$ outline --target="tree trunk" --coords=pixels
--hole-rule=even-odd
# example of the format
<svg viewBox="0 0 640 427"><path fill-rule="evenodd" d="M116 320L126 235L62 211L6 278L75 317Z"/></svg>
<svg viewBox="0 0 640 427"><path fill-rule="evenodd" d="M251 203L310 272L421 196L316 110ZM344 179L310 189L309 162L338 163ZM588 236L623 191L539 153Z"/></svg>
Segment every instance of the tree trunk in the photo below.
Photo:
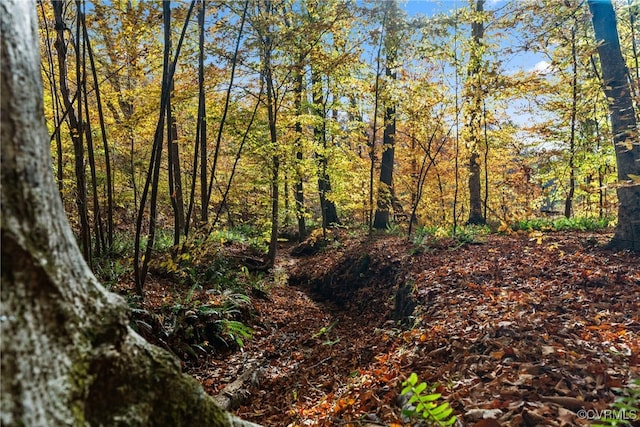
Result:
<svg viewBox="0 0 640 427"><path fill-rule="evenodd" d="M248 2L245 1L244 7L237 38L234 54L232 59L231 70L225 97L225 102L217 134L213 158L213 162L210 174L207 195L204 205L202 207L203 213L202 219L204 223L208 215L203 211L208 209L213 190L214 181L216 180L217 164L220 153L224 127L225 126L231 98L240 48L248 6ZM207 161L203 155L202 162Z"/></svg>
<svg viewBox="0 0 640 427"><path fill-rule="evenodd" d="M296 71L295 92L295 106L297 118L295 123L296 141L296 158L294 161L294 168L296 172L296 181L294 187L296 206L296 215L298 226L298 237L299 241L304 240L307 234L305 216L304 191L302 165L303 158L302 147L302 136L303 132L301 120L304 91L304 54L299 54Z"/></svg>
<svg viewBox="0 0 640 427"><path fill-rule="evenodd" d="M609 103L609 110L618 171L618 182L617 193L619 202L618 211L618 224L610 247L640 251L640 145L630 88L627 79L625 63L621 53L614 10L611 1L601 1L589 0L588 4L592 15L592 19L602 70L604 91Z"/></svg>
<svg viewBox="0 0 640 427"><path fill-rule="evenodd" d="M180 243L180 237L185 227L184 198L182 188L182 176L181 172L180 159L177 130L177 122L169 104L167 111L168 118L170 125L168 128L168 151L170 183L169 184L171 201L174 212L174 244L177 245Z"/></svg>
<svg viewBox="0 0 640 427"><path fill-rule="evenodd" d="M474 18L472 24L472 43L468 79L468 94L470 105L467 138L471 153L469 159L469 176L468 180L469 188L469 213L468 224L483 224L487 221L484 217L482 208L481 187L479 144L481 137L481 114L484 95L481 85L482 39L484 35L484 27L483 18L479 15L483 12L484 0L477 0Z"/></svg>
<svg viewBox="0 0 640 427"><path fill-rule="evenodd" d="M322 80L316 66L312 68L311 72L312 78L312 87L314 110L315 115L320 119L320 123L316 123L314 127L314 135L315 143L317 148L315 154L318 165L318 188L322 218L323 233L326 237L326 229L332 224L338 224L339 220L337 214L337 210L334 202L327 198L327 194L331 191L331 182L327 170L328 169L326 123L327 117L326 104L326 100L323 94Z"/></svg>
<svg viewBox="0 0 640 427"><path fill-rule="evenodd" d="M573 211L573 200L575 195L576 179L576 166L575 162L576 152L576 125L577 115L578 93L578 65L576 45L576 22L574 17L574 22L571 31L572 74L572 98L570 124L569 159L569 168L570 172L569 183L569 190L566 197L564 215L567 218L571 218Z"/></svg>
<svg viewBox="0 0 640 427"><path fill-rule="evenodd" d="M387 100L384 117L383 146L377 204L373 225L377 229L386 229L390 224L390 216L393 199L393 178L395 143L396 123L396 108L395 101ZM399 30L397 24L397 18L399 6L396 1L390 1L387 5L388 21L385 38L386 62L386 75L389 81L396 81L397 75L395 70L397 58L397 53L399 42Z"/></svg>
<svg viewBox="0 0 640 427"><path fill-rule="evenodd" d="M91 258L91 242L90 229L88 215L86 185L86 174L84 162L84 150L82 138L83 132L81 123L82 117L80 111L76 116L76 111L72 102L67 79L67 49L64 36L66 25L63 19L63 2L52 1L54 12L57 38L54 44L57 52L59 72L59 83L64 105L67 111L67 115L70 129L70 135L73 143L74 151L76 182L76 203L78 210L78 214L80 225L80 240L82 244L83 254L86 260L90 262ZM79 69L75 72L79 76ZM82 106L79 102L78 107Z"/></svg>
<svg viewBox="0 0 640 427"><path fill-rule="evenodd" d="M262 76L267 93L266 104L267 109L270 140L271 146L274 153L272 157L271 172L271 200L272 204L271 215L271 227L270 240L267 258L267 267L273 267L277 254L277 245L279 222L279 177L280 159L278 153L277 122L277 102L274 84L271 58L273 46L271 35L265 37L263 57L263 69ZM272 14L271 4L268 2L266 6L268 13Z"/></svg>
<svg viewBox="0 0 640 427"><path fill-rule="evenodd" d="M126 304L121 298L108 292L98 284L81 255L65 216L51 170L49 145L44 119L35 1L6 0L0 3L1 52L2 68L0 73L1 97L1 213L2 259L1 318L3 332L0 336L2 348L0 394L0 421L3 426L123 425L134 426L253 426L221 410L194 379L182 374L178 362L166 352L146 342L128 327Z"/></svg>
<svg viewBox="0 0 640 427"><path fill-rule="evenodd" d="M84 12L81 16L82 20L83 35L87 48L87 52L90 61L94 86L93 87L96 98L96 102L101 132L101 136L103 143L107 193L107 238L108 248L113 248L114 226L113 214L114 208L113 196L114 182L112 178L110 152L110 148L107 139L107 134L104 117L100 93L99 82L96 69L94 57L86 24L86 18Z"/></svg>

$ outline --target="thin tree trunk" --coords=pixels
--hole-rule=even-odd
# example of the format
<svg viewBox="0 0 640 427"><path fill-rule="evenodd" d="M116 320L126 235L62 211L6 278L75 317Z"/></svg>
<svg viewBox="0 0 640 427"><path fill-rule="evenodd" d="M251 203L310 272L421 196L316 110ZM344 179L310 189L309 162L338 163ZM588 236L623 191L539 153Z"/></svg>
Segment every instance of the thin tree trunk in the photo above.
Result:
<svg viewBox="0 0 640 427"><path fill-rule="evenodd" d="M273 154L272 159L271 170L272 174L271 179L271 198L272 202L271 217L271 228L270 241L267 258L267 266L272 267L275 263L277 252L279 209L279 174L280 160L278 154ZM265 80L267 95L267 107L270 142L273 150L277 151L278 147L276 122L277 118L275 91L273 83L271 56L271 42L268 36L265 43L264 68L263 75Z"/></svg>
<svg viewBox="0 0 640 427"><path fill-rule="evenodd" d="M155 132L150 162L136 222L136 233L134 245L134 271L136 286L136 290L140 296L143 296L143 289L152 253L156 230L157 208L157 198L165 121L165 117L170 94L170 90L176 66L195 1L191 1L173 61L170 61L169 53L170 37L170 19L171 7L170 2L166 0L163 4L163 15L165 38L164 62L160 106L159 116ZM144 257L140 258L141 246L142 223L145 216L146 202L150 186L151 188L148 236Z"/></svg>
<svg viewBox="0 0 640 427"><path fill-rule="evenodd" d="M178 137L177 132L177 125L175 117L172 110L171 94L167 104L167 123L168 153L169 187L171 203L174 213L174 245L179 245L181 236L184 226L184 205L182 189L182 180L179 156L179 149L177 141Z"/></svg>
<svg viewBox="0 0 640 427"><path fill-rule="evenodd" d="M205 208L207 197L207 152L206 129L206 109L204 85L204 62L205 50L204 52L205 29L204 25L205 19L205 0L200 0L200 7L198 17L199 36L198 73L198 109L196 127L192 176L189 203L184 224L184 234L188 237L192 214L195 202L195 191L197 179L198 165L200 159L200 191L201 213L201 221L205 224L208 220L208 209Z"/></svg>
<svg viewBox="0 0 640 427"><path fill-rule="evenodd" d="M246 0L244 6L237 39L231 66L231 72L227 88L224 107L216 139L216 143L207 194L206 202L203 207L203 211L208 209L209 204L215 178L217 164L224 127L228 112L231 95L231 91L233 87L238 55L248 8L249 1ZM203 222L205 218L203 215Z"/></svg>
<svg viewBox="0 0 640 427"><path fill-rule="evenodd" d="M296 71L295 92L295 106L297 117L295 125L296 139L296 157L294 167L296 174L296 181L294 187L294 191L296 206L296 215L298 227L298 238L301 242L307 235L305 217L304 192L302 165L303 156L302 149L302 126L300 118L303 112L302 109L304 90L304 78L303 74L304 66L304 55L301 53L298 58L298 62Z"/></svg>
<svg viewBox="0 0 640 427"><path fill-rule="evenodd" d="M484 189L483 212L483 216L486 221L488 208L489 190L489 142L488 135L487 116L486 103L483 99L483 124L485 148L484 155Z"/></svg>
<svg viewBox="0 0 640 427"><path fill-rule="evenodd" d="M435 160L436 157L441 151L448 139L447 139L453 127L451 127L446 135L442 138L434 155L431 151L433 143L437 130L433 132L426 146L420 144L424 152L424 154L419 171L417 171L416 184L416 193L412 204L412 208L408 230L407 236L410 237L413 229L414 220L416 216L417 209L422 197L427 176L431 167L436 165Z"/></svg>
<svg viewBox="0 0 640 427"><path fill-rule="evenodd" d="M455 93L455 130L456 132L454 148L454 194L452 212L452 235L455 236L457 231L457 213L458 205L459 183L459 165L460 143L460 117L459 84L459 74L457 52L458 23L456 14L456 19L454 23L454 50L455 86L454 95ZM442 195L442 188L439 189Z"/></svg>
<svg viewBox="0 0 640 427"><path fill-rule="evenodd" d="M573 199L575 194L576 178L576 167L575 163L576 147L576 121L577 113L578 91L578 68L575 32L576 34L576 23L575 19L571 31L572 72L572 98L570 122L569 159L568 167L570 171L569 184L569 190L565 202L564 216L569 219L572 215L573 209Z"/></svg>
<svg viewBox="0 0 640 427"><path fill-rule="evenodd" d="M207 132L206 109L206 102L204 86L204 40L205 30L204 26L206 1L202 0L199 21L200 30L199 39L199 109L198 114L200 153L200 180L201 202L201 221L205 224L208 220L208 200L207 177L207 147Z"/></svg>
<svg viewBox="0 0 640 427"><path fill-rule="evenodd" d="M237 151L227 185L220 204L216 213L216 215L211 225L212 228L217 224L222 210L226 203L229 191L230 191L237 166L240 160L243 148L248 138L249 134L254 122L260 105L263 92L263 86L261 86L257 101L251 117Z"/></svg>
<svg viewBox="0 0 640 427"><path fill-rule="evenodd" d="M385 10L385 13L381 27L383 31L381 31L378 45L378 49L376 61L376 75L374 89L374 110L371 140L369 146L370 167L369 174L369 207L368 216L369 234L371 234L374 226L374 222L373 218L374 212L373 208L374 196L374 178L376 154L377 121L378 117L380 98L380 83L381 71L380 73L383 42L383 32L386 27L387 14Z"/></svg>
<svg viewBox="0 0 640 427"><path fill-rule="evenodd" d="M96 102L102 138L105 160L105 167L107 195L107 243L110 249L113 245L113 235L114 231L113 212L114 207L113 198L113 191L114 183L112 176L110 154L104 117L97 74L93 52L90 41L86 25L85 16L83 12L82 17L82 22L84 37L92 71L92 76L94 84L94 89L96 97Z"/></svg>
<svg viewBox="0 0 640 427"><path fill-rule="evenodd" d="M99 257L106 246L104 231L104 226L102 222L101 208L98 193L98 188L95 157L93 140L88 103L87 84L86 59L87 52L86 45L86 39L84 39L85 29L84 25L85 21L84 13L81 8L83 7L83 2L77 1L76 3L78 19L78 24L83 28L82 35L81 62L82 80L80 88L83 95L85 118L85 124L84 129L87 142L87 154L91 178L91 188L92 192L94 239L95 255ZM80 42L77 47L80 48Z"/></svg>
<svg viewBox="0 0 640 427"><path fill-rule="evenodd" d="M46 18L44 6L44 1L38 1L42 15L42 21L44 25L46 36L46 56L49 69L49 84L52 102L52 108L54 116L54 132L52 136L56 141L56 160L57 172L56 177L59 193L63 196L64 185L63 180L64 176L63 159L63 153L60 129L63 120L60 116L60 100L58 95L51 41L49 30L49 24Z"/></svg>
<svg viewBox="0 0 640 427"><path fill-rule="evenodd" d="M76 182L76 203L80 225L80 241L84 257L89 263L91 260L91 241L88 214L86 188L86 174L84 166L84 152L82 136L82 127L79 117L81 117L81 111L76 116L76 111L72 103L67 78L67 49L64 34L66 25L63 19L63 11L64 3L52 0L52 5L54 10L55 22L57 33L57 37L54 45L56 49L58 58L59 78L60 89L64 104L67 114L74 151ZM79 76L79 60L76 72ZM80 98L79 90L75 99Z"/></svg>

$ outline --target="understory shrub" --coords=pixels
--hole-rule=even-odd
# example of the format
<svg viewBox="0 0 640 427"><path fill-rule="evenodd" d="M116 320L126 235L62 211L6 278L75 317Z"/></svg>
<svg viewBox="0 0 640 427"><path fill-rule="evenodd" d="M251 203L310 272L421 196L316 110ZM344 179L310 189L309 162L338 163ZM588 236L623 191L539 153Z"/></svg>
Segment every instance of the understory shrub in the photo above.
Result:
<svg viewBox="0 0 640 427"><path fill-rule="evenodd" d="M557 219L541 218L536 218L518 221L509 227L512 231L524 230L525 231L594 231L608 228L615 225L615 218L611 217L596 218L594 217L574 217L570 218L562 217Z"/></svg>
<svg viewBox="0 0 640 427"><path fill-rule="evenodd" d="M434 393L435 386L430 386L424 382L418 383L418 378L417 374L413 373L402 384L404 388L400 394L409 397L409 398L402 412L403 417L410 419L417 419L422 420L430 425L441 426L450 426L456 423L457 419L455 415L452 415L453 411L448 402L438 403L441 397L441 393Z"/></svg>

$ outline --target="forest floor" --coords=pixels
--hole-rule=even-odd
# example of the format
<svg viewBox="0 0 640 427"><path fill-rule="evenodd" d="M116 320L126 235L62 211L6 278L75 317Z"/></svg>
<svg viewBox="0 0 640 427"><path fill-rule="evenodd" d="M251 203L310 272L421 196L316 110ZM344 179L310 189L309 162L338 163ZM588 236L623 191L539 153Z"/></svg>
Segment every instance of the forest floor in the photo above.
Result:
<svg viewBox="0 0 640 427"><path fill-rule="evenodd" d="M254 310L250 324L254 333L240 351L225 352L184 364L186 369L213 395L221 395L243 372L247 379L240 385L245 398L231 404L237 416L267 426L416 425L402 416L402 383L413 371L449 402L462 426L586 426L615 399L615 391L640 374L640 256L624 252L612 252L603 248L610 235L605 232L555 232L530 234L488 235L471 244L460 245L451 240L434 240L418 247L405 239L386 235L373 238L338 236L323 249L310 255L292 256L290 245L283 247L274 274L280 278L252 300ZM149 295L158 295L161 283L149 284Z"/></svg>

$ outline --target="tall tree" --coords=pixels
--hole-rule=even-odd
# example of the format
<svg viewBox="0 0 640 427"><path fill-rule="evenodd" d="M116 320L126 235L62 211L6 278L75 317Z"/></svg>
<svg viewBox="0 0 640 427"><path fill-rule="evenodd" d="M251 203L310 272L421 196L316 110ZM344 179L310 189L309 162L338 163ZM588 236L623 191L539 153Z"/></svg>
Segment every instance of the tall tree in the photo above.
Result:
<svg viewBox="0 0 640 427"><path fill-rule="evenodd" d="M180 244L180 237L184 229L185 220L184 215L184 205L182 187L182 175L181 170L178 140L177 121L173 113L171 98L170 94L167 106L167 130L168 152L168 164L169 194L174 214L174 245ZM172 86L171 92L174 91Z"/></svg>
<svg viewBox="0 0 640 427"><path fill-rule="evenodd" d="M573 201L575 193L576 181L576 166L575 162L576 146L576 126L577 114L578 92L578 65L576 39L576 31L577 21L574 16L570 32L571 60L571 87L572 93L570 115L569 160L568 166L570 170L569 187L565 201L565 207L564 214L566 218L570 218L573 211Z"/></svg>
<svg viewBox="0 0 640 427"><path fill-rule="evenodd" d="M480 143L482 139L482 117L484 94L483 81L484 77L483 52L485 48L483 43L484 31L484 0L476 0L472 20L472 36L466 88L467 118L465 133L470 152L469 163L469 176L468 180L469 188L469 217L467 223L472 224L484 224L486 220L483 215L481 191Z"/></svg>
<svg viewBox="0 0 640 427"><path fill-rule="evenodd" d="M400 23L401 17L399 3L395 0L384 3L386 28L384 46L386 54L385 72L387 87L387 92L385 102L384 117L383 146L377 204L373 225L377 229L385 229L390 225L392 207L394 199L393 182L394 159L396 131L396 103L392 87L397 77L397 70L398 52L400 41Z"/></svg>
<svg viewBox="0 0 640 427"><path fill-rule="evenodd" d="M93 82L93 89L96 99L96 104L102 139L103 143L105 171L106 175L107 197L107 243L109 248L113 247L114 227L113 210L114 212L113 191L114 183L112 177L110 147L108 143L105 121L100 92L100 88L93 51L86 25L85 12L80 15L82 19L83 35L86 45L91 66ZM87 132L88 136L91 132Z"/></svg>
<svg viewBox="0 0 640 427"><path fill-rule="evenodd" d="M57 35L54 45L57 52L60 88L69 126L71 138L73 142L74 151L76 183L75 199L80 221L80 238L83 254L89 263L91 259L91 241L87 201L86 173L84 159L82 116L80 111L77 112L73 104L68 82L67 49L67 43L65 39L65 29L68 29L64 20L64 3L52 0L53 5ZM78 89L75 97L78 101L78 110L81 110L80 95L80 84L77 84ZM76 75L80 80L79 65L80 61L76 60L77 66ZM77 39L76 44L76 57L79 57L79 48Z"/></svg>
<svg viewBox="0 0 640 427"><path fill-rule="evenodd" d="M225 102L216 138L216 142L210 176L206 199L203 206L202 221L206 222L208 215L206 212L213 192L214 183L217 178L216 173L217 166L220 155L221 146L223 135L224 127L226 123L233 88L241 41L243 37L244 26L248 8L248 1L245 1L244 5L234 52L231 64L231 70L229 78L229 82L226 91ZM203 154L202 161L206 160Z"/></svg>
<svg viewBox="0 0 640 427"><path fill-rule="evenodd" d="M198 107L194 150L193 167L189 204L185 220L184 229L185 235L188 235L189 231L191 217L195 201L196 178L198 170L198 163L200 160L200 191L201 213L201 220L204 224L208 221L207 196L208 192L207 187L207 165L206 116L205 81L204 77L205 39L205 12L206 0L200 0L200 6L198 14L199 41L198 44Z"/></svg>
<svg viewBox="0 0 640 427"><path fill-rule="evenodd" d="M322 78L317 68L312 66L311 72L312 94L315 113L319 120L316 121L314 128L314 135L316 146L316 151L315 156L318 163L318 188L322 220L323 232L326 236L326 228L333 224L338 224L339 220L335 203L327 196L331 191L331 181L328 172L328 160L327 121L327 104L328 100L323 93L323 83Z"/></svg>
<svg viewBox="0 0 640 427"><path fill-rule="evenodd" d="M199 28L199 43L198 76L199 92L198 117L196 143L200 150L200 175L201 221L205 224L208 220L208 206L209 196L207 184L207 133L206 110L206 105L204 81L204 58L205 54L204 50L205 32L205 10L206 4L205 0L201 0L201 7L198 18ZM197 164L197 154L194 160L194 169ZM193 195L190 202L193 203ZM195 182L195 173L194 175L194 184Z"/></svg>
<svg viewBox="0 0 640 427"><path fill-rule="evenodd" d="M3 65L0 71L1 187L0 191L2 282L1 294L3 321L0 393L0 422L5 426L99 425L252 426L221 410L194 379L181 373L179 363L168 353L146 342L129 327L124 301L98 284L81 255L67 221L51 171L49 143L43 116L43 99L34 1L8 0L0 3L0 58Z"/></svg>
<svg viewBox="0 0 640 427"><path fill-rule="evenodd" d="M278 95L274 73L275 65L273 61L276 46L275 42L276 34L274 34L275 6L272 0L265 0L257 3L257 15L253 25L258 35L259 41L259 50L261 62L260 72L261 86L265 87L266 95L265 106L267 110L268 130L271 162L269 166L271 174L270 180L271 194L271 221L270 240L267 257L267 265L273 267L277 253L277 244L279 225L279 189L280 159L277 123L278 117Z"/></svg>
<svg viewBox="0 0 640 427"><path fill-rule="evenodd" d="M638 137L638 130L629 83L627 79L626 66L621 52L614 9L611 1L589 0L588 4L592 15L592 19L602 71L603 86L609 105L610 118L618 170L618 184L617 193L619 202L618 213L618 222L613 239L610 243L611 247L636 250L640 250L640 141Z"/></svg>
<svg viewBox="0 0 640 427"><path fill-rule="evenodd" d="M299 52L295 70L294 104L295 112L297 116L295 124L296 139L295 143L296 157L294 167L296 174L296 180L294 186L294 196L296 204L296 215L298 226L298 238L301 242L307 235L306 227L304 197L304 174L302 170L303 166L302 164L303 158L302 146L303 128L302 124L304 91L304 72L305 56L303 52Z"/></svg>
<svg viewBox="0 0 640 427"><path fill-rule="evenodd" d="M141 197L140 206L136 220L136 232L134 246L134 271L137 291L142 297L143 289L151 258L157 225L157 198L159 186L161 157L162 154L165 124L173 80L177 62L193 8L195 4L194 0L190 4L173 60L170 59L171 32L170 27L171 6L169 1L163 3L164 40L165 38L162 85L159 116L154 136L151 156L144 188ZM143 257L141 256L142 232L142 224L145 218L147 197L150 189L151 191L149 202L149 216L148 237Z"/></svg>

